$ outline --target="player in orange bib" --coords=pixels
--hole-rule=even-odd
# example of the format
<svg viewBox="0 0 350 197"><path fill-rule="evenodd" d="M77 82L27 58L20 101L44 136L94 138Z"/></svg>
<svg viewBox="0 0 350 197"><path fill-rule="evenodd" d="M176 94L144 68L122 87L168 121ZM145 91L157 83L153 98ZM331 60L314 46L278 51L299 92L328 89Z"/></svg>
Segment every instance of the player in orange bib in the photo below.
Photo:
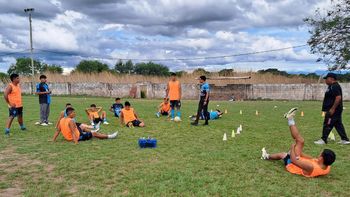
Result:
<svg viewBox="0 0 350 197"><path fill-rule="evenodd" d="M21 130L26 130L26 127L24 126L23 119L23 110L22 99L21 94L20 79L18 74L11 74L10 76L11 82L6 88L4 92L4 98L9 108L9 117L6 123L5 134L7 137L10 133L10 129L14 118L17 117Z"/></svg>
<svg viewBox="0 0 350 197"><path fill-rule="evenodd" d="M264 147L262 150L262 155L261 159L270 160L283 160L287 171L293 174L301 175L307 177L316 177L329 174L331 166L337 157L333 151L328 149L324 149L318 157L314 158L303 153L304 141L297 128L295 124L294 118L297 108L293 108L285 114L285 118L287 118L291 134L295 142L291 147L290 151L288 153L282 152L283 153L268 154Z"/></svg>
<svg viewBox="0 0 350 197"><path fill-rule="evenodd" d="M105 111L102 111L103 108L101 107L96 107L96 105L91 103L90 108L86 108L86 110L85 110L88 116L92 126L101 122L102 122L107 125L109 124L107 121L107 115ZM100 114L101 112L101 116Z"/></svg>
<svg viewBox="0 0 350 197"><path fill-rule="evenodd" d="M137 114L133 108L131 108L131 106L130 102L126 101L124 107L121 112L120 115L120 119L122 127L124 125L128 127L135 127L133 126L139 127L143 127L145 126L144 122L138 119L138 115Z"/></svg>
<svg viewBox="0 0 350 197"><path fill-rule="evenodd" d="M164 100L158 107L158 113L157 111L156 115L158 118L162 115L163 116L169 116L169 111L170 113L171 107L169 101L169 99L168 98L164 98Z"/></svg>
<svg viewBox="0 0 350 197"><path fill-rule="evenodd" d="M118 133L118 132L108 135L96 132L84 132L79 126L78 128L74 120L74 119L76 115L74 108L69 107L65 110L67 115L67 116L61 119L58 126L57 130L54 135L53 139L54 143L61 132L63 136L66 140L70 141L74 141L75 144L78 144L78 141L82 141L89 140L93 137L95 137L101 139L113 139L117 137Z"/></svg>
<svg viewBox="0 0 350 197"><path fill-rule="evenodd" d="M170 114L171 112L171 120L174 120L175 113L175 109L176 107L178 117L181 118L181 110L180 112L181 105L181 101L182 91L180 82L178 81L176 77L176 73L172 73L171 76L171 77L167 85L166 94L166 98L169 98L170 102L171 109Z"/></svg>

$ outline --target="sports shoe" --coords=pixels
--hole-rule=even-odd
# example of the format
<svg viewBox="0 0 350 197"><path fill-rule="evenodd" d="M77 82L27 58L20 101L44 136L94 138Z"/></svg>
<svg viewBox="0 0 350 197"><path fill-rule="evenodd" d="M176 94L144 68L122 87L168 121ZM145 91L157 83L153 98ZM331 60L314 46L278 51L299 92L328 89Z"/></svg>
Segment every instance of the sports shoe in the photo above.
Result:
<svg viewBox="0 0 350 197"><path fill-rule="evenodd" d="M5 136L10 136L10 131L5 130Z"/></svg>
<svg viewBox="0 0 350 197"><path fill-rule="evenodd" d="M313 142L318 145L323 145L327 143L322 139L318 140Z"/></svg>
<svg viewBox="0 0 350 197"><path fill-rule="evenodd" d="M46 123L42 123L39 125L44 126L48 126L48 124Z"/></svg>
<svg viewBox="0 0 350 197"><path fill-rule="evenodd" d="M342 140L338 142L338 144L347 145L349 145L350 143L350 141Z"/></svg>
<svg viewBox="0 0 350 197"><path fill-rule="evenodd" d="M286 113L284 114L284 118L290 119L294 118L295 114L295 112L299 109L297 108L293 108L291 109Z"/></svg>
<svg viewBox="0 0 350 197"><path fill-rule="evenodd" d="M264 146L262 149L262 152L261 159L266 160L269 158L269 155L266 150Z"/></svg>
<svg viewBox="0 0 350 197"><path fill-rule="evenodd" d="M49 122L46 124L51 125L54 123Z"/></svg>
<svg viewBox="0 0 350 197"><path fill-rule="evenodd" d="M191 125L196 126L198 126L198 122L191 122Z"/></svg>
<svg viewBox="0 0 350 197"><path fill-rule="evenodd" d="M159 118L160 116L160 114L158 113L156 113L156 117Z"/></svg>
<svg viewBox="0 0 350 197"><path fill-rule="evenodd" d="M94 125L94 129L99 129L100 127L101 122L98 122L98 123Z"/></svg>
<svg viewBox="0 0 350 197"><path fill-rule="evenodd" d="M116 132L114 133L109 135L108 137L109 139L113 139L117 138L118 134L118 132Z"/></svg>
<svg viewBox="0 0 350 197"><path fill-rule="evenodd" d="M174 118L171 118L170 121L174 121Z"/></svg>
<svg viewBox="0 0 350 197"><path fill-rule="evenodd" d="M40 125L41 123L40 122L36 122L35 125Z"/></svg>
<svg viewBox="0 0 350 197"><path fill-rule="evenodd" d="M93 122L90 123L92 124L90 125L95 126L95 123Z"/></svg>
<svg viewBox="0 0 350 197"><path fill-rule="evenodd" d="M103 124L108 125L110 124L106 121L103 121Z"/></svg>

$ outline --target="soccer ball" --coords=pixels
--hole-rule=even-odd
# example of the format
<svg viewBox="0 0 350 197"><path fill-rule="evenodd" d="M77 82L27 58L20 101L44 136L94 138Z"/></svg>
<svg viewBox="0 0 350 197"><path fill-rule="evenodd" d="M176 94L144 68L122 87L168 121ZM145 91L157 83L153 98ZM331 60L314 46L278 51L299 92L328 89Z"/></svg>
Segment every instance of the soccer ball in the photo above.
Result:
<svg viewBox="0 0 350 197"><path fill-rule="evenodd" d="M174 122L180 122L181 120L182 119L178 116L177 115L174 119Z"/></svg>

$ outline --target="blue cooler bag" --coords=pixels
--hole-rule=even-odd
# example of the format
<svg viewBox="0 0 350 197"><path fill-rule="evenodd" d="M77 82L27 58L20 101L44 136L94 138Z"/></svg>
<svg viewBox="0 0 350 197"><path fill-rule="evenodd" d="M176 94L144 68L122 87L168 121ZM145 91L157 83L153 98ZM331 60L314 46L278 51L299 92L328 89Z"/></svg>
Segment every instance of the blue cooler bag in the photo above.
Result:
<svg viewBox="0 0 350 197"><path fill-rule="evenodd" d="M141 137L138 141L139 147L142 148L156 148L157 144L157 140L152 138L150 139L142 139Z"/></svg>

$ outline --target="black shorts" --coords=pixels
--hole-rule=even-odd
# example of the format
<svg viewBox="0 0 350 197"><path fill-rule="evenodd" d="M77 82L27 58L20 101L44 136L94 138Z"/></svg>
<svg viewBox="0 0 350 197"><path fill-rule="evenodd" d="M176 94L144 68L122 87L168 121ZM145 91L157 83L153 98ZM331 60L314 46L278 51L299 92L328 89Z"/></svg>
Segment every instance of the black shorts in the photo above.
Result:
<svg viewBox="0 0 350 197"><path fill-rule="evenodd" d="M138 120L134 120L130 122L133 124L131 125L138 127L141 123L142 122ZM129 124L126 125L129 127Z"/></svg>
<svg viewBox="0 0 350 197"><path fill-rule="evenodd" d="M9 117L13 117L22 116L23 114L23 107L18 107L20 108L9 108Z"/></svg>
<svg viewBox="0 0 350 197"><path fill-rule="evenodd" d="M97 123L102 122L102 120L99 116L99 118L94 118L93 121L95 124L99 124Z"/></svg>
<svg viewBox="0 0 350 197"><path fill-rule="evenodd" d="M174 109L175 107L179 109L181 106L181 101L179 100L170 100L170 105L171 109Z"/></svg>
<svg viewBox="0 0 350 197"><path fill-rule="evenodd" d="M162 111L161 114L162 115L166 116L170 114L169 113L165 111Z"/></svg>
<svg viewBox="0 0 350 197"><path fill-rule="evenodd" d="M81 124L82 123L76 123L76 126L79 128Z"/></svg>
<svg viewBox="0 0 350 197"><path fill-rule="evenodd" d="M291 161L290 154L287 154L287 156L283 158L284 164L286 166L291 163L293 163Z"/></svg>
<svg viewBox="0 0 350 197"><path fill-rule="evenodd" d="M79 126L78 129L80 134L78 142L79 141L84 141L89 140L93 137L91 132L86 132L82 131L82 130Z"/></svg>

